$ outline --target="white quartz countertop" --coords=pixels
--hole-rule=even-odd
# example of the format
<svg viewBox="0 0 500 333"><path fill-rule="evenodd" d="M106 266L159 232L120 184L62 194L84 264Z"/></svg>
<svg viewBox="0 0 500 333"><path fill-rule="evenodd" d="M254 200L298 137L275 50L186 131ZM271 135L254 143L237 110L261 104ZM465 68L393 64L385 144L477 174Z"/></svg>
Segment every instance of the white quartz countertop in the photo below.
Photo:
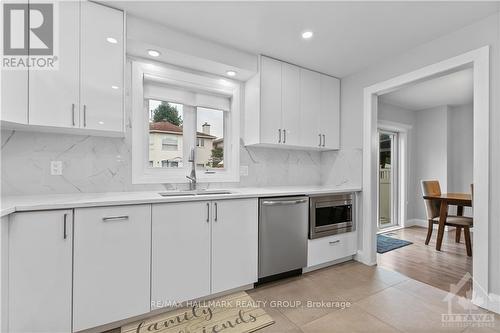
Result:
<svg viewBox="0 0 500 333"><path fill-rule="evenodd" d="M13 196L1 198L1 208L0 215L4 216L19 211L62 209L105 206L156 203L217 200L244 198L269 197L297 195L314 195L347 192L358 192L362 189L358 187L318 186L280 186L278 187L239 187L224 189L232 192L229 194L216 194L192 196L175 196L165 197L160 195L159 191L135 192L82 193L49 195Z"/></svg>

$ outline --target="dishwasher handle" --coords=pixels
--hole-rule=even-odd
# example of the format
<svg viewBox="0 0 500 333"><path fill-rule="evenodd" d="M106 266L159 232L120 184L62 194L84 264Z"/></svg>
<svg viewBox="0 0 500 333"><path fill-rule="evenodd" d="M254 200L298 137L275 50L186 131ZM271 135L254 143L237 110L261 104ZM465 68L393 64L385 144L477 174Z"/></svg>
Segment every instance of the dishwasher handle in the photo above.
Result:
<svg viewBox="0 0 500 333"><path fill-rule="evenodd" d="M268 200L262 201L262 205L269 206L289 205L293 205L307 202L307 199L305 198L306 199L287 200Z"/></svg>

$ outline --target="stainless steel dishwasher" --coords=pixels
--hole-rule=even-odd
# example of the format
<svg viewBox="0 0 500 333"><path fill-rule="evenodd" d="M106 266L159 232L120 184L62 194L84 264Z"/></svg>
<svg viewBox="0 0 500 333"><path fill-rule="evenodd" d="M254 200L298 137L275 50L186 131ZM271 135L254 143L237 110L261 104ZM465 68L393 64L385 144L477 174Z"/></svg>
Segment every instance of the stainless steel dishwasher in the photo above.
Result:
<svg viewBox="0 0 500 333"><path fill-rule="evenodd" d="M288 276L302 273L302 268L307 266L308 212L309 198L305 196L297 196L295 197L285 197L261 198L259 201L259 283L261 283Z"/></svg>

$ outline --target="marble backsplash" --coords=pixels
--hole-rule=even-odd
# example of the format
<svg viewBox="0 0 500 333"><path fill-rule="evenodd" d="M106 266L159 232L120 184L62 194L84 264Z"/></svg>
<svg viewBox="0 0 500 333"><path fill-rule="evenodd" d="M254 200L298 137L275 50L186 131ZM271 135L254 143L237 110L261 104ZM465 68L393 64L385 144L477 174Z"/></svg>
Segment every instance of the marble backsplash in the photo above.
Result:
<svg viewBox="0 0 500 333"><path fill-rule="evenodd" d="M1 135L1 192L2 196L17 195L93 192L160 190L167 188L183 188L187 184L149 185L136 185L131 183L131 169L130 164L131 156L130 145L125 138L110 138L2 130ZM303 185L320 185L324 183L331 185L348 186L346 185L360 186L361 153L356 151L347 153L342 151L323 153L312 151L289 150L242 146L240 156L241 164L249 167L249 176L242 176L239 183L210 184L210 187ZM54 160L63 161L63 176L50 176L50 163Z"/></svg>

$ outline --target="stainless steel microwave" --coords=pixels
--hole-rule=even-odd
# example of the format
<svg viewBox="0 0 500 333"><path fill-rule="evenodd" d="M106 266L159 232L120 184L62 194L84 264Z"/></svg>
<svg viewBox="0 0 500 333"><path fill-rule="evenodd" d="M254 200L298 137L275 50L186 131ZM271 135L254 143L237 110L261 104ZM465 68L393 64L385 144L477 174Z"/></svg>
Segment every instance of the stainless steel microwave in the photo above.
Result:
<svg viewBox="0 0 500 333"><path fill-rule="evenodd" d="M345 194L340 194L324 196L311 196L310 199L309 234L309 238L313 239L336 234L350 232L355 230L354 211L354 197L353 193L343 193Z"/></svg>

